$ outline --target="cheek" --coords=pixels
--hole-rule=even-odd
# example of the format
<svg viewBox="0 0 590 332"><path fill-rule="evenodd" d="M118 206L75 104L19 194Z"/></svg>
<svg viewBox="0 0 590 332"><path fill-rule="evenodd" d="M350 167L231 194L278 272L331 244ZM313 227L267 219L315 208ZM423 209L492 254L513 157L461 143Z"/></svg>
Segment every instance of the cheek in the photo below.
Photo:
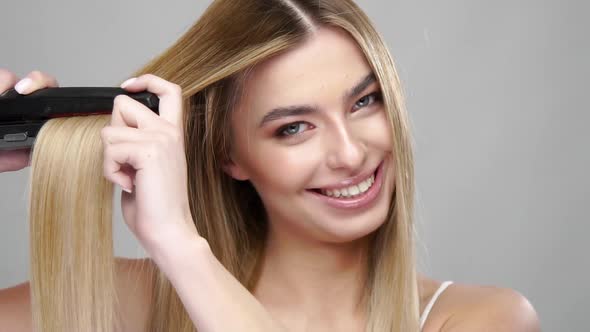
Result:
<svg viewBox="0 0 590 332"><path fill-rule="evenodd" d="M390 152L393 150L392 131L384 110L368 118L363 121L360 129L365 141L372 147L374 147L382 151Z"/></svg>
<svg viewBox="0 0 590 332"><path fill-rule="evenodd" d="M250 147L250 152L247 157L251 176L251 180L255 187L261 192L272 192L276 194L287 194L304 189L309 181L312 177L317 161L313 159L318 155L317 153L317 147L312 144L303 144L295 146L282 146L270 140Z"/></svg>

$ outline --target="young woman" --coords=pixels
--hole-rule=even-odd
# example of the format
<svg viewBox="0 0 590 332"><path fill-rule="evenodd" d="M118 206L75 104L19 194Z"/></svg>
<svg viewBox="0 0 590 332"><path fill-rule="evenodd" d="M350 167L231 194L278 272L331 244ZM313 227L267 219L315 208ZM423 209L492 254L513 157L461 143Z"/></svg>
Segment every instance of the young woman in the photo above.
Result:
<svg viewBox="0 0 590 332"><path fill-rule="evenodd" d="M539 331L538 318L530 303L515 290L435 281L416 272L414 261L413 222L414 173L411 137L394 64L383 42L363 12L350 0L230 0L213 2L198 22L169 49L136 73L136 77L121 85L130 92L148 90L160 97L160 116L125 96L117 96L109 123L100 130L103 160L100 169L105 179L121 187L124 220L151 257L145 260L117 259L114 286L119 302L86 308L68 307L68 313L54 314L59 303L39 287L50 278L46 273L32 273L39 280L0 291L0 330L14 331L49 330L69 329L102 330L95 326L116 326L123 331L444 331ZM14 87L22 94L57 85L55 78L35 70L21 80L7 70L0 70L0 91ZM0 171L18 170L29 164L29 150L0 153ZM43 155L41 133L33 157L33 173L51 157ZM105 308L121 310L118 323L110 316L82 316ZM44 210L31 203L32 217ZM59 131L53 127L42 134L48 137ZM68 317L77 317L69 326Z"/></svg>

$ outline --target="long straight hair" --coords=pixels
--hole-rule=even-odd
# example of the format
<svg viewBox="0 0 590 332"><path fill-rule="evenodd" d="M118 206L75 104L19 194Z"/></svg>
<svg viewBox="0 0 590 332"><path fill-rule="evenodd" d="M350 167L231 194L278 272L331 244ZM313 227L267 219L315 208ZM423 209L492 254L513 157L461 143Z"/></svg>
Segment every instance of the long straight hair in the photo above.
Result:
<svg viewBox="0 0 590 332"><path fill-rule="evenodd" d="M372 234L364 298L367 332L418 331L419 306L414 247L414 163L411 134L400 83L392 58L382 38L364 12L351 0L216 0L209 6L199 20L171 46L134 73L134 76L151 73L181 86L183 93L183 123L188 171L188 190L191 210L197 230L208 241L215 256L235 278L252 292L258 280L267 231L267 222L262 201L250 182L237 182L224 172L222 166L229 158L231 135L229 122L232 111L238 108L250 73L257 65L306 41L321 27L332 27L345 30L358 43L380 84L387 117L392 129L393 156L395 165L395 187L387 218L382 226ZM121 319L115 316L117 301L114 289L114 264L112 250L112 188L102 176L102 147L98 141L100 128L108 122L108 116L51 120L41 131L33 151L30 216L31 225L33 314L38 331L78 330L111 331ZM196 331L177 294L165 275L157 269L151 269L152 293L149 331Z"/></svg>

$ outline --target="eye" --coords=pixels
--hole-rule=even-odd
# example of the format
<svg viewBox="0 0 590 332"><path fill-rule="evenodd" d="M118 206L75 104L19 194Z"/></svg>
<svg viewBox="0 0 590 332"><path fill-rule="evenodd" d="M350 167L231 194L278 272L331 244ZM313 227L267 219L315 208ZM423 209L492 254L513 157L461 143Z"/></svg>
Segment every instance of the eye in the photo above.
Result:
<svg viewBox="0 0 590 332"><path fill-rule="evenodd" d="M375 102L381 101L382 97L381 93L382 92L378 91L364 96L360 99L359 99L355 105L356 108L358 106L357 110L371 104Z"/></svg>
<svg viewBox="0 0 590 332"><path fill-rule="evenodd" d="M296 135L302 132L310 127L310 124L304 122L298 121L300 122L294 122L286 125L282 127L277 130L277 135L281 138L285 138L287 137Z"/></svg>

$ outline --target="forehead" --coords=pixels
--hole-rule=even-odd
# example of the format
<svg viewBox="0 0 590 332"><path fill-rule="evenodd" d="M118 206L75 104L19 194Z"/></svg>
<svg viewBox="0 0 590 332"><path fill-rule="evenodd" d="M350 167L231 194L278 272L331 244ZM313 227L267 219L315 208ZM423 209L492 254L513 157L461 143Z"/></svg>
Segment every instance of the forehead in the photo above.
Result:
<svg viewBox="0 0 590 332"><path fill-rule="evenodd" d="M257 66L248 80L247 89L249 111L258 113L263 112L275 106L298 104L305 102L318 103L340 101L341 94L367 75L371 69L356 41L346 32L340 29L323 27L312 37L302 44L287 52L274 57Z"/></svg>

